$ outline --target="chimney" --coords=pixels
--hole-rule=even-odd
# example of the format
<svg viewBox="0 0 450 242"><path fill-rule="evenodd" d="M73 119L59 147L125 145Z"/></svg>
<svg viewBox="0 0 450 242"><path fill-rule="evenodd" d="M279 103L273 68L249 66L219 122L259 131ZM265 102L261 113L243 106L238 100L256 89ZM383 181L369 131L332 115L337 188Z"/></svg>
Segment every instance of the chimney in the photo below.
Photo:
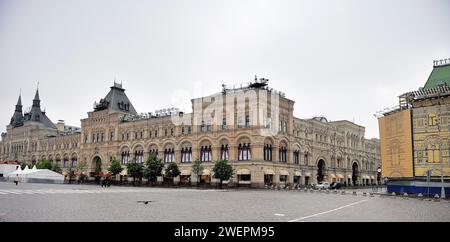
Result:
<svg viewBox="0 0 450 242"><path fill-rule="evenodd" d="M64 120L58 120L58 123L56 125L58 132L64 133L65 129L64 126L65 128L65 124Z"/></svg>

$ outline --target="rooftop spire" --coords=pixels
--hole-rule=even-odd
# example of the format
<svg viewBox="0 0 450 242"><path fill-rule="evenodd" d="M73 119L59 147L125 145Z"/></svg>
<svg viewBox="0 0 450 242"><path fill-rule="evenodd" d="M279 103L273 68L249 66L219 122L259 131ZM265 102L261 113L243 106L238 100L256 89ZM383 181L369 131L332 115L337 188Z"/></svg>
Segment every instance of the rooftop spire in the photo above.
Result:
<svg viewBox="0 0 450 242"><path fill-rule="evenodd" d="M15 111L11 120L10 124L14 126L12 127L18 127L23 125L24 118L22 110L21 94L19 94L19 97L17 103L15 107Z"/></svg>
<svg viewBox="0 0 450 242"><path fill-rule="evenodd" d="M19 96L16 106L17 109L17 105L18 106L22 107L21 96L21 92L20 92Z"/></svg>

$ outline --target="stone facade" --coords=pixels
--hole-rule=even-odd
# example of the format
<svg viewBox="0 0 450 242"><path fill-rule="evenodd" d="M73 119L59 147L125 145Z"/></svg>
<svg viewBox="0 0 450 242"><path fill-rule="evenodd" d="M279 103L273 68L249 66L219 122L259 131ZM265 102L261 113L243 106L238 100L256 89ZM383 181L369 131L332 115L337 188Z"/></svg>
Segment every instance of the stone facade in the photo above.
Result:
<svg viewBox="0 0 450 242"><path fill-rule="evenodd" d="M105 171L113 157L121 161L124 165L129 162L144 162L152 151L167 163L173 161L177 162L182 173L176 180L195 182L196 178L191 172L192 164L195 159L201 159L205 168L200 179L204 182L214 182L212 168L215 160L228 159L236 173L229 183L264 188L264 184L285 185L299 184L304 185L325 181L336 181L350 185L357 184L371 184L377 182L377 169L380 165L379 139L364 139L365 128L348 121L329 121L323 117L308 119L300 119L293 116L294 101L286 98L284 94L271 89L256 80L244 88L225 88L220 93L192 100L193 113L186 114L173 109L168 109L154 113L138 114L126 95L121 85L114 84L107 96L96 103L94 110L88 113L88 117L81 120L81 129L69 132L58 124L53 127L38 120L21 119L21 108L17 107L6 133L2 134L0 145L0 160L32 163L45 159L58 163L65 173L80 161L85 161L88 166L87 174L93 176L98 172ZM35 112L40 111L40 107L35 107Z"/></svg>

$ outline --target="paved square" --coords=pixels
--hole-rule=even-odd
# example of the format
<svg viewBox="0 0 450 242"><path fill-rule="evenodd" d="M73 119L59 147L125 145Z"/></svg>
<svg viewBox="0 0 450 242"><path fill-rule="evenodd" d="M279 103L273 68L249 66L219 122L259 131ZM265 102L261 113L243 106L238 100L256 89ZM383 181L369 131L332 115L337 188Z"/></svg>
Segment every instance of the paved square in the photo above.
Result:
<svg viewBox="0 0 450 242"><path fill-rule="evenodd" d="M151 221L198 222L220 221L227 222L298 222L321 221L441 221L450 222L450 204L449 200L440 202L376 196L375 197L363 196L360 191L357 196L328 193L296 191L248 190L203 190L180 188L115 187L106 188L90 185L63 185L23 183L16 187L13 183L0 182L0 221Z"/></svg>

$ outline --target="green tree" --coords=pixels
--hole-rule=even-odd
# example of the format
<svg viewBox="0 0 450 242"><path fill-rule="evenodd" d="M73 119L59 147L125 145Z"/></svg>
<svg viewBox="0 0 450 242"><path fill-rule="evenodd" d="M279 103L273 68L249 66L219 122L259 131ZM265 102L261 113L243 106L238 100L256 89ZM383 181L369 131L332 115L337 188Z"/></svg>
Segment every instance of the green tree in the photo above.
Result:
<svg viewBox="0 0 450 242"><path fill-rule="evenodd" d="M159 160L155 154L151 154L147 160L143 172L143 176L148 179L148 182L153 184L156 180L157 176L161 176L162 171L164 167L164 164L160 158Z"/></svg>
<svg viewBox="0 0 450 242"><path fill-rule="evenodd" d="M39 169L47 169L51 170L52 168L52 163L50 161L46 160L40 160L42 161L38 161L36 164L36 168Z"/></svg>
<svg viewBox="0 0 450 242"><path fill-rule="evenodd" d="M109 168L108 166L108 171L110 172L112 176L115 176L123 171L123 168L119 161L115 159L115 157L113 157L113 160L112 158Z"/></svg>
<svg viewBox="0 0 450 242"><path fill-rule="evenodd" d="M78 162L75 168L75 170L78 174L77 175L77 182L79 183L84 181L85 176L86 175L82 173L85 172L87 167L87 163L85 161L81 161L79 162Z"/></svg>
<svg viewBox="0 0 450 242"><path fill-rule="evenodd" d="M177 164L175 162L171 162L166 168L165 171L165 175L167 178L171 178L171 181L173 181L173 178L179 176L181 172L180 171Z"/></svg>
<svg viewBox="0 0 450 242"><path fill-rule="evenodd" d="M76 168L75 168L77 172L81 173L85 171L87 167L87 163L84 161L80 161L79 163L78 161Z"/></svg>
<svg viewBox="0 0 450 242"><path fill-rule="evenodd" d="M60 173L62 172L61 168L56 162L52 164L51 170L55 172Z"/></svg>
<svg viewBox="0 0 450 242"><path fill-rule="evenodd" d="M27 164L26 162L21 162L20 165L22 170L25 169L25 168Z"/></svg>
<svg viewBox="0 0 450 242"><path fill-rule="evenodd" d="M195 175L196 173L197 179L197 187L199 184L200 176L204 168L201 161L198 159L196 159L193 164L192 167L192 171Z"/></svg>
<svg viewBox="0 0 450 242"><path fill-rule="evenodd" d="M133 177L133 186L137 185L136 184L136 178L141 179L143 174L143 165L140 163L136 163L135 161L131 161L133 162L127 164L127 171L129 175L129 176Z"/></svg>
<svg viewBox="0 0 450 242"><path fill-rule="evenodd" d="M219 179L220 181L220 188L222 188L222 182L225 180L229 180L233 175L233 170L231 165L225 160L218 160L220 161L216 161L214 166L213 168L214 174L214 178Z"/></svg>

